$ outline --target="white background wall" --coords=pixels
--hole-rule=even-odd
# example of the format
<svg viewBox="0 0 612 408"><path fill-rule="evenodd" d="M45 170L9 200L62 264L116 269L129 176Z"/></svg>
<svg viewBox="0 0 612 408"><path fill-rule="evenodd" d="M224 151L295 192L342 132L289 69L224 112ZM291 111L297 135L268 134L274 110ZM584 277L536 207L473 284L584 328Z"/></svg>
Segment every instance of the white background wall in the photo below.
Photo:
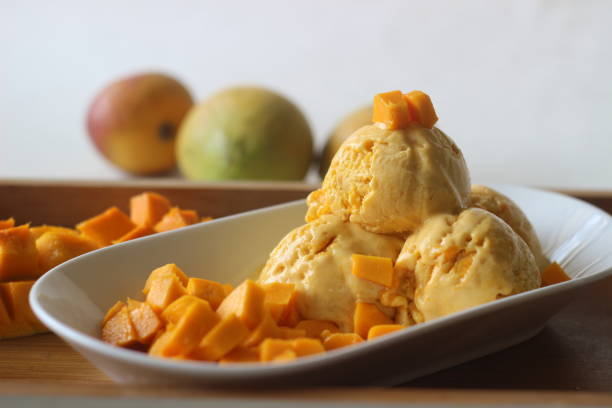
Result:
<svg viewBox="0 0 612 408"><path fill-rule="evenodd" d="M439 125L462 147L474 179L483 182L506 182L549 187L612 188L612 1L583 0L355 1L270 1L195 1L109 0L96 2L72 0L36 1L0 0L0 177L113 179L127 177L103 161L90 144L83 126L86 109L94 94L107 83L129 73L154 69L169 72L184 81L199 101L222 87L243 83L259 84L281 91L303 108L315 130L318 148L339 117L369 101L375 93L395 89L422 89L431 95L440 117Z"/></svg>

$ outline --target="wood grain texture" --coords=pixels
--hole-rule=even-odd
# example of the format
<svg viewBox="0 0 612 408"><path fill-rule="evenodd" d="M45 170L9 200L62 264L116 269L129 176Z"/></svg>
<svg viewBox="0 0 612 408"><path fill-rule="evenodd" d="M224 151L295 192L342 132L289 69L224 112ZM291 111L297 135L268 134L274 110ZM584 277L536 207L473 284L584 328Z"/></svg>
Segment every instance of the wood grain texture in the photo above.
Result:
<svg viewBox="0 0 612 408"><path fill-rule="evenodd" d="M316 396L330 400L368 400L366 396L374 396L371 401L476 402L508 402L525 403L550 402L612 406L612 279L608 279L576 300L555 316L537 336L523 343L494 354L410 382L392 390L317 390ZM113 205L127 209L129 197L144 191L157 191L168 196L176 205L197 210L202 215L221 216L305 197L316 186L290 183L266 184L229 183L217 184L170 182L134 182L116 183L9 181L0 181L0 219L12 216L19 222L31 222L35 225L44 223L71 226ZM194 390L153 390L118 386L52 333L23 338L0 341L0 396L23 391L43 393L77 393L75 386L85 395L156 395L161 392L185 396L225 395L210 391ZM574 192L570 193L612 213L612 192ZM262 399L285 394L290 398L306 399L315 394L311 391L297 390L271 394L261 393Z"/></svg>

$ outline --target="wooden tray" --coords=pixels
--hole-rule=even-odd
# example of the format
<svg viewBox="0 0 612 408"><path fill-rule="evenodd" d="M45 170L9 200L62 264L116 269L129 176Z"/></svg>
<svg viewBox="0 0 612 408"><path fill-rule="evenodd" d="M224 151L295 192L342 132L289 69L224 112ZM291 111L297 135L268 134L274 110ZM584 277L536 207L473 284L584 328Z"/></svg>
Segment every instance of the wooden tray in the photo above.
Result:
<svg viewBox="0 0 612 408"><path fill-rule="evenodd" d="M498 401L522 403L551 402L602 405L612 405L612 279L608 279L584 296L576 300L552 319L541 333L530 340L500 352L416 380L392 390L327 390L316 393L332 401L456 401L485 403ZM71 226L113 205L127 210L129 197L143 191L158 191L183 208L196 209L200 214L218 217L260 207L303 198L317 186L291 183L233 183L213 184L170 181L106 182L77 182L0 180L0 219L12 216L20 223L49 224ZM55 393L91 395L123 395L128 389L132 395L159 395L160 390L136 389L117 386L52 333L23 338L0 341L0 395L36 393ZM612 212L612 192L572 192L566 192ZM177 397L226 395L218 392L197 390L165 390ZM298 390L279 394L292 398L309 399L313 392ZM566 393L575 390L583 391L579 395ZM263 393L257 398L268 398L271 394Z"/></svg>

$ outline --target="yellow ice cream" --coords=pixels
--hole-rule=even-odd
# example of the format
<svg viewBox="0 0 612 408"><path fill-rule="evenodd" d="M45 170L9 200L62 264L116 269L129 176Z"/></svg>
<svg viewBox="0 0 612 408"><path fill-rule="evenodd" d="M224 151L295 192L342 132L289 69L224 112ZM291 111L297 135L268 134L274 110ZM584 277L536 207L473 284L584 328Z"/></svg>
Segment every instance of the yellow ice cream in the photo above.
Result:
<svg viewBox="0 0 612 408"><path fill-rule="evenodd" d="M407 239L396 262L396 272L399 279L411 281L414 289L412 316L417 323L443 316L503 297L540 287L540 275L533 255L525 243L506 223L496 216L482 209L470 208L457 215L440 215L429 218L422 227Z"/></svg>
<svg viewBox="0 0 612 408"><path fill-rule="evenodd" d="M307 223L327 214L333 214L357 224L369 231L379 233L404 233L415 230L424 220L433 215L444 213L456 214L468 206L470 186L469 174L462 153L452 140L437 128L429 129L414 124L405 129L389 130L381 124L363 126L346 140L335 155L321 188L311 193L308 198Z"/></svg>
<svg viewBox="0 0 612 408"><path fill-rule="evenodd" d="M539 240L529 220L522 210L509 198L493 189L480 185L471 185L470 206L480 208L488 211L496 215L502 219L522 238L532 251L539 269L542 270L551 263L543 253Z"/></svg>
<svg viewBox="0 0 612 408"><path fill-rule="evenodd" d="M334 322L344 331L351 331L353 327L353 314L356 301L360 301L379 304L379 295L383 287L374 283L361 279L351 273L352 265L351 255L355 253L360 254L388 257L395 260L403 244L403 240L396 237L368 232L357 225L343 221L339 216L325 215L312 222L297 228L290 232L277 246L271 254L259 277L259 283L281 282L294 284L299 294L297 302L298 308L303 318L308 319L326 320ZM392 317L393 309L380 308Z"/></svg>

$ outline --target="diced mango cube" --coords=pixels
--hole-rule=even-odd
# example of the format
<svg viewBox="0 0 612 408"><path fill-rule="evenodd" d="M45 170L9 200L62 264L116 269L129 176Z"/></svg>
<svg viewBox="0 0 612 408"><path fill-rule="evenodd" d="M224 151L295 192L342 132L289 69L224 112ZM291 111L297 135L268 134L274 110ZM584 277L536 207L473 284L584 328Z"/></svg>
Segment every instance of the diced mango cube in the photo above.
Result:
<svg viewBox="0 0 612 408"><path fill-rule="evenodd" d="M321 341L317 339L307 338L299 338L292 340L292 346L293 350L296 354L299 357L321 353L326 352Z"/></svg>
<svg viewBox="0 0 612 408"><path fill-rule="evenodd" d="M74 229L65 227L49 225L39 225L41 226L30 227L30 231L35 240L39 238L47 232L59 232L76 235L77 236L81 236L80 232Z"/></svg>
<svg viewBox="0 0 612 408"><path fill-rule="evenodd" d="M164 309L174 301L185 294L186 292L184 287L176 276L162 276L153 280L149 291L146 296L146 301L157 313L161 313Z"/></svg>
<svg viewBox="0 0 612 408"><path fill-rule="evenodd" d="M220 283L205 279L195 278L189 278L187 285L187 293L198 297L208 301L211 307L216 310L226 296L226 288Z"/></svg>
<svg viewBox="0 0 612 408"><path fill-rule="evenodd" d="M407 128L411 120L410 114L405 99L400 91L389 91L391 92L382 93L375 95L373 103L373 112L372 121L375 122L383 123L391 130Z"/></svg>
<svg viewBox="0 0 612 408"><path fill-rule="evenodd" d="M136 226L131 230L124 235L117 239L111 243L116 244L139 238L150 235L154 234L155 232L151 227L147 226Z"/></svg>
<svg viewBox="0 0 612 408"><path fill-rule="evenodd" d="M171 263L172 264L167 264L153 270L145 282L145 286L143 290L143 294L147 295L149 291L153 281L161 277L168 276L175 276L180 281L183 286L187 285L188 279L187 275L175 264Z"/></svg>
<svg viewBox="0 0 612 408"><path fill-rule="evenodd" d="M194 358L209 361L214 361L218 360L227 354L236 347L242 344L249 334L249 329L236 315L230 314L222 319L219 323L209 331L191 354Z"/></svg>
<svg viewBox="0 0 612 408"><path fill-rule="evenodd" d="M33 329L31 334L49 331L39 320L35 315L32 310L29 303L29 293L34 283L33 279L29 281L21 281L0 283L0 296L3 300L3 302L7 309L12 322L17 323L23 323L28 325Z"/></svg>
<svg viewBox="0 0 612 408"><path fill-rule="evenodd" d="M563 268L556 262L551 262L542 272L541 280L542 282L542 286L546 286L567 281L572 279L565 273Z"/></svg>
<svg viewBox="0 0 612 408"><path fill-rule="evenodd" d="M359 278L367 280L383 286L390 287L392 286L394 273L393 262L391 258L372 256L357 254L352 254L352 273Z"/></svg>
<svg viewBox="0 0 612 408"><path fill-rule="evenodd" d="M100 246L94 241L84 236L72 232L68 232L60 230L51 230L42 234L36 241L36 245L40 270L45 272L66 261L88 252L98 249Z"/></svg>
<svg viewBox="0 0 612 408"><path fill-rule="evenodd" d="M306 331L302 329L293 328L287 327L279 327L278 330L278 337L284 339L294 339L299 338L306 337Z"/></svg>
<svg viewBox="0 0 612 408"><path fill-rule="evenodd" d="M279 329L273 318L271 316L269 312L266 312L260 323L250 334L243 344L246 347L251 347L259 345L261 342L267 338L275 338L279 336Z"/></svg>
<svg viewBox="0 0 612 408"><path fill-rule="evenodd" d="M174 207L170 209L154 227L154 230L158 232L163 232L172 230L196 223L197 221L197 213L194 220L193 214L188 211L190 210L182 210L178 207Z"/></svg>
<svg viewBox="0 0 612 408"><path fill-rule="evenodd" d="M363 341L362 337L355 333L333 333L323 339L323 346L327 351L348 346L359 343Z"/></svg>
<svg viewBox="0 0 612 408"><path fill-rule="evenodd" d="M219 364L232 363L246 363L259 362L260 358L260 352L258 347L248 347L238 346L219 360Z"/></svg>
<svg viewBox="0 0 612 408"><path fill-rule="evenodd" d="M233 314L241 320L250 330L255 329L262 319L264 314L264 306L265 292L261 287L251 280L247 279L227 296L218 307L217 312L223 319Z"/></svg>
<svg viewBox="0 0 612 408"><path fill-rule="evenodd" d="M332 333L339 332L338 326L332 322L319 320L301 320L294 328L304 330L307 337L318 339L320 338L323 331L326 330L330 331Z"/></svg>
<svg viewBox="0 0 612 408"><path fill-rule="evenodd" d="M384 324L382 325L376 325L371 327L368 333L367 339L369 340L373 339L377 337L383 336L388 334L405 328L405 325L395 324Z"/></svg>
<svg viewBox="0 0 612 408"><path fill-rule="evenodd" d="M154 338L158 331L162 329L163 325L161 320L149 304L142 302L136 301L132 299L129 299L127 304L129 316L136 333L139 342L145 344L149 344Z"/></svg>
<svg viewBox="0 0 612 408"><path fill-rule="evenodd" d="M111 318L106 323L102 328L102 339L111 344L119 346L130 346L138 341L138 337L136 331L131 322L128 311L127 306L124 306Z"/></svg>
<svg viewBox="0 0 612 408"><path fill-rule="evenodd" d="M102 324L103 325L114 316L124 307L127 305L122 301L117 301L114 305L109 308L103 319Z"/></svg>
<svg viewBox="0 0 612 408"><path fill-rule="evenodd" d="M292 326L297 323L295 320L297 292L293 284L277 282L272 282L262 286L265 292L265 299L264 303L265 307L271 314L273 318L279 325Z"/></svg>
<svg viewBox="0 0 612 408"><path fill-rule="evenodd" d="M260 346L260 361L265 362L269 362L274 361L280 356L284 353L288 351L295 354L291 340L287 340L279 339L268 338L263 341Z"/></svg>
<svg viewBox="0 0 612 408"><path fill-rule="evenodd" d="M376 325L389 324L393 324L392 320L381 311L378 308L375 304L360 302L356 302L354 314L354 332L358 334L361 338L366 338L371 327Z"/></svg>
<svg viewBox="0 0 612 408"><path fill-rule="evenodd" d="M26 280L38 278L41 274L38 265L38 255L34 239L27 224L16 227L12 227L4 229L0 229L0 282Z"/></svg>
<svg viewBox="0 0 612 408"><path fill-rule="evenodd" d="M133 229L136 226L124 212L113 206L104 212L98 215L77 224L76 229L89 238L92 239L102 246L111 245L113 241L118 239Z"/></svg>
<svg viewBox="0 0 612 408"><path fill-rule="evenodd" d="M146 227L152 227L160 221L166 213L170 210L171 206L170 201L165 197L157 193L151 192L145 192L130 198L130 218L135 225Z"/></svg>
<svg viewBox="0 0 612 408"><path fill-rule="evenodd" d="M404 95L403 96L406 102L412 120L419 123L426 128L433 128L438 119L432 102L429 96L424 92L416 90Z"/></svg>
<svg viewBox="0 0 612 408"><path fill-rule="evenodd" d="M204 307L209 309L211 308L208 302L202 299L195 296L186 294L180 297L167 306L161 314L162 320L169 324L176 324L185 313L192 303L199 303L204 304Z"/></svg>

